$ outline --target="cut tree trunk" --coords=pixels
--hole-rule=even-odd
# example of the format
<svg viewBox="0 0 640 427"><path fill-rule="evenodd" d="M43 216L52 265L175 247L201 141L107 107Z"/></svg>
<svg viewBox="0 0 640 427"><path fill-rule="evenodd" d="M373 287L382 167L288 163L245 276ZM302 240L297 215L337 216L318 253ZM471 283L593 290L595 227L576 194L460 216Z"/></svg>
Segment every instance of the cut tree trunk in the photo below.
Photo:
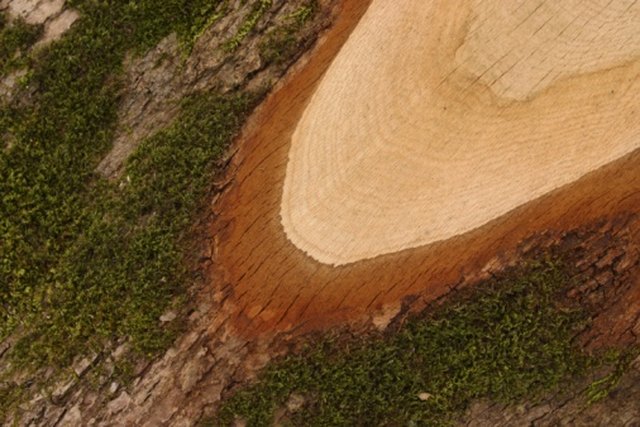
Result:
<svg viewBox="0 0 640 427"><path fill-rule="evenodd" d="M625 224L630 245L638 242L640 199L640 141L640 62L633 47L640 28L640 6L630 1L607 1L608 8L531 0L514 5L493 1L426 2L405 0L390 7L386 1L359 1L345 1L337 22L314 51L261 106L239 141L229 176L233 183L213 208L219 217L211 228L216 241L213 283L225 283L224 293L235 307L233 323L244 336L293 331L299 333L391 315L411 299L416 310L456 288L467 286L518 261L522 254L553 245L575 230L598 230L602 224ZM528 56L517 62L526 51L542 62L538 65ZM635 249L620 248L624 255L635 257ZM404 195L407 203L392 207L387 200L398 204ZM620 19L620 33L610 24ZM579 21L591 32L581 34ZM384 69L385 54L393 64ZM593 27L616 34L592 32ZM420 96L408 99L413 88ZM395 171L404 182L394 182ZM388 87L370 86L371 80ZM534 85L526 76L544 83ZM478 210L481 222L472 218ZM548 56L536 54L541 48Z"/></svg>
<svg viewBox="0 0 640 427"><path fill-rule="evenodd" d="M310 333L340 326L352 334L383 328L464 287L470 287L522 260L548 253L562 254L574 273L574 285L567 295L587 307L593 320L577 339L588 350L637 344L640 333L640 152L631 149L640 142L637 95L638 83L638 7L634 1L556 2L532 0L516 2L480 1L373 0L371 14L363 19L359 37L379 30L383 36L376 45L344 45L370 4L370 0L341 0L334 25L289 73L255 113L231 151L236 153L223 181L229 183L221 197L216 197L200 246L193 251L204 260L195 275L205 276L185 332L169 351L152 363L137 366L130 387L106 381L97 394L87 378L60 387L60 401L36 400L23 424L52 425L74 419L76 425L193 425L201 416L214 414L220 400L234 392L270 360L289 351ZM384 150L397 143L399 155L416 157L419 164L422 146L402 145L387 119L396 118L411 131L431 130L431 135L466 135L464 152L442 150L437 168L455 173L455 155L463 156L473 174L441 194L437 206L451 206L442 216L460 224L448 230L438 226L430 237L423 233L431 215L442 213L427 206L429 185L423 184L409 215L399 211L374 227L369 221L385 188L400 198L402 189L387 181L393 154ZM474 405L461 423L473 425L636 425L640 420L638 401L640 394L639 361L609 398L585 411L580 387L519 408L506 408L481 402ZM438 105L460 119L423 123L422 111L395 111L414 104L429 109L429 98L395 99L393 88L364 102L379 113L375 121L358 126L358 110L333 111L321 102L349 105L340 91L311 97L343 81L344 94L362 90L366 61L384 59L387 49L406 46L386 33L401 30L408 52L392 60L413 79L412 61L424 61L425 73L445 73L440 80L432 77L415 91L423 95L436 81L442 96ZM368 161L379 160L383 176L354 180L352 195L324 182L300 182L286 167L318 167L326 148L326 170L341 174L344 158L332 158L336 143L356 154L370 149L356 144L371 143L388 124L380 153L367 152ZM476 197L473 175L479 172L482 183L507 191L496 170L475 170L470 153L482 154L485 168L510 158L506 168L519 185L507 189L532 191L495 210L484 206L483 223L470 226L456 213L471 214L455 204L460 197ZM319 199L309 205L308 215L323 219L322 209L333 208L341 232L349 233L348 223L364 229L356 246L339 245L339 234L326 233L328 249L314 251L312 246L324 237L308 234L299 209L305 204L304 193ZM551 45L534 54L540 36L581 48L597 44L596 55L576 56ZM514 135L522 139L544 137L545 154L522 153L507 145ZM456 45L457 56L434 56L437 43L417 52L421 40L459 32L453 40L443 39L443 49ZM528 124L519 132L484 129L515 120ZM336 56L343 45L359 58L348 73L350 62ZM352 125L364 131L358 139L345 138ZM309 147L309 157L300 156L292 144ZM397 166L410 180L412 162ZM412 97L411 82L402 80L407 97ZM536 114L546 115L548 120L532 126ZM385 19L388 7L403 18ZM287 179L294 188L283 204ZM437 148L437 142L425 138L427 151ZM473 144L482 139L488 145L479 152ZM420 179L433 179L425 169L416 174ZM526 51L544 67L529 58L516 62ZM528 173L542 173L534 182L528 182ZM489 48L493 36L505 43ZM285 215L300 216L286 226ZM372 179L380 188L361 187ZM365 202L362 212L353 207L355 202ZM466 65L457 71L455 59ZM341 137L332 142L330 130ZM381 13L383 22L370 21ZM484 195L500 200L500 193Z"/></svg>
<svg viewBox="0 0 640 427"><path fill-rule="evenodd" d="M211 275L230 314L229 323L237 335L254 342L269 342L275 336L288 342L307 333L349 324L352 331L380 328L459 289L473 285L527 258L551 252L560 253L575 270L575 285L568 295L589 308L593 322L578 338L588 350L636 345L640 331L640 104L640 5L632 1L578 2L421 1L345 0L336 23L315 49L261 106L241 137L228 175L232 185L213 207L217 218L211 229L215 244ZM626 376L618 393L586 412L581 391L551 397L541 405L525 405L518 409L474 406L468 417L478 425L569 424L596 425L636 425L640 420L636 370Z"/></svg>

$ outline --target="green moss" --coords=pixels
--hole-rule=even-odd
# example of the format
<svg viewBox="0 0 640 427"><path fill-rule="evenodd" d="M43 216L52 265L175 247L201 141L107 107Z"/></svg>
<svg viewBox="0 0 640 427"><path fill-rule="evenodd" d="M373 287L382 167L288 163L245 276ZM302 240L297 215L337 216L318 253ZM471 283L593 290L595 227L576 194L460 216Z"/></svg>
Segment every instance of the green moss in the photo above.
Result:
<svg viewBox="0 0 640 427"><path fill-rule="evenodd" d="M272 0L258 0L253 3L251 12L247 16L234 36L223 44L223 48L226 52L230 53L236 50L249 33L252 31L260 19L272 5Z"/></svg>
<svg viewBox="0 0 640 427"><path fill-rule="evenodd" d="M361 340L335 343L329 340L311 346L300 355L288 357L266 369L257 383L241 391L224 403L214 424L230 425L237 416L245 419L250 426L271 425L276 409L283 407L293 392L306 398L305 406L288 421L293 425L446 425L474 399L486 398L509 403L525 398L534 398L583 372L595 362L572 343L572 336L583 326L584 316L580 309L562 304L561 291L569 283L565 273L553 264L544 261L511 273L508 278L492 281L465 296L440 307L431 307L426 314L411 320L396 333ZM417 396L427 392L431 397L424 402Z"/></svg>
<svg viewBox="0 0 640 427"><path fill-rule="evenodd" d="M589 386L586 392L586 399L589 404L593 404L602 400L609 396L612 391L617 387L624 374L628 371L631 364L640 354L640 347L634 346L624 351L614 350L607 353L603 358L604 363L612 368L610 373L592 382Z"/></svg>
<svg viewBox="0 0 640 427"><path fill-rule="evenodd" d="M0 15L0 77L9 71L25 65L26 58L25 53L37 40L40 36L42 32L42 26L36 26L27 24L24 20L20 19L16 20L12 23L8 23L4 15Z"/></svg>
<svg viewBox="0 0 640 427"><path fill-rule="evenodd" d="M134 352L115 366L121 379L130 376L131 361L163 351L179 331L181 318L163 325L158 319L170 306L179 311L190 279L189 231L195 217L202 212L202 203L211 186L219 158L263 93L195 94L184 100L177 120L143 142L127 162L121 181L108 181L94 173L98 163L111 148L122 87L123 63L126 53L141 54L174 31L186 53L206 28L231 10L227 0L112 1L68 0L66 4L80 11L81 17L63 38L39 50L28 61L29 70L20 83L29 94L0 107L0 267L0 340L14 333L18 340L9 351L12 369L58 368L53 372L64 373L75 357L109 351L113 343L127 341ZM0 20L0 54L0 62L26 49L35 36L23 36L35 28ZM37 379L27 390L0 384L0 414L4 414L46 383ZM258 1L235 39L239 44L271 4ZM5 367L0 371L10 377Z"/></svg>
<svg viewBox="0 0 640 427"><path fill-rule="evenodd" d="M20 402L24 394L24 390L19 386L15 384L7 383L0 383L0 419L3 420L9 415L10 411L14 409Z"/></svg>
<svg viewBox="0 0 640 427"><path fill-rule="evenodd" d="M181 35L183 50L185 53L189 53L198 39L203 33L208 28L228 13L230 9L229 0L224 0L215 2L207 2L200 6L197 13L193 13L188 25L187 25L178 33Z"/></svg>
<svg viewBox="0 0 640 427"><path fill-rule="evenodd" d="M148 355L168 345L173 329L160 326L158 318L184 288L186 281L182 239L209 184L214 164L254 104L257 95L239 94L222 97L212 94L197 96L185 101L178 121L144 143L127 166L128 181L109 183L94 174L97 163L111 147L121 86L122 62L127 51L142 51L175 30L187 39L201 30L194 22L205 24L221 2L198 0L103 2L75 0L70 2L83 16L63 38L43 50L34 60L25 85L38 90L29 102L0 107L0 135L11 135L11 150L0 150L0 338L20 328L22 338L11 351L16 366L67 366L76 354L100 351L106 343L125 336L140 353Z"/></svg>
<svg viewBox="0 0 640 427"><path fill-rule="evenodd" d="M263 60L267 63L272 63L281 64L287 62L298 50L301 41L300 30L315 14L318 8L316 0L311 0L286 17L285 22L279 26L274 28L268 32L265 38L260 45L260 53Z"/></svg>

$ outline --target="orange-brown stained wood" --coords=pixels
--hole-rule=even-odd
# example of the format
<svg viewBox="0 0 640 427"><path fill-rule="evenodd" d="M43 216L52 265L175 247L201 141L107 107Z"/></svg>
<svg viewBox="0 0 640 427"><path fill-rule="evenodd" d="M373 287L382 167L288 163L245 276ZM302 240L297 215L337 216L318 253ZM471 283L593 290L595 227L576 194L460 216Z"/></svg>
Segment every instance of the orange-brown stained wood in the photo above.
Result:
<svg viewBox="0 0 640 427"><path fill-rule="evenodd" d="M509 257L524 239L541 232L560 235L566 231L640 210L640 155L637 151L588 174L582 178L526 204L472 231L444 241L334 268L314 260L288 241L281 224L280 208L291 137L321 77L368 6L368 1L344 0L335 23L304 63L300 64L265 101L254 115L237 143L237 153L230 171L232 182L225 194L216 203L217 218L212 229L216 240L214 283L225 283L230 302L236 307L233 321L242 333L251 335L269 332L295 330L301 332L329 327L394 309L408 296L416 296L426 302L446 294L454 285L471 283L495 257ZM640 220L630 224L635 239L639 238Z"/></svg>

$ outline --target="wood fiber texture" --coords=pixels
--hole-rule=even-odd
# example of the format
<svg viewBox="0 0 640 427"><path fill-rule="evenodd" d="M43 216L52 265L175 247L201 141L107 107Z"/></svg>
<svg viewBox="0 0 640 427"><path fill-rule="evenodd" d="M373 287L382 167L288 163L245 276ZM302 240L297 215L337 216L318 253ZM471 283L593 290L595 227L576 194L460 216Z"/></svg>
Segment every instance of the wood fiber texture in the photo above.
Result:
<svg viewBox="0 0 640 427"><path fill-rule="evenodd" d="M640 144L640 116L635 107L640 97L640 3L627 1L472 1L374 0L318 85L292 137L281 208L284 229L291 241L313 258L327 264L342 265L443 240L474 229L639 148Z"/></svg>
<svg viewBox="0 0 640 427"><path fill-rule="evenodd" d="M422 65L426 84L421 90L439 94L430 101L413 95L416 85L399 79L397 88L417 104L398 120L399 127L406 119L425 132L440 133L444 142L453 135L467 135L461 149L442 143L440 174L449 171L459 194L447 203L442 192L441 206L465 203L464 197L471 197L468 212L459 205L456 211L422 209L427 197L417 193L402 209L391 211L385 231L367 224L377 202L385 206L385 200L359 200L356 195L325 194L337 222L366 228L359 234L377 245L374 252L358 254L348 247L337 245L326 251L338 265L350 254L366 258L337 266L318 261L290 241L282 222L282 210L301 209L297 200L287 208L287 168L294 158L302 126L311 125L328 134L347 124L356 120L352 111L342 111L344 124L333 114L327 122L311 123L310 112L341 59L338 53L352 31L386 10L383 1L365 15L369 1L345 1L336 23L315 49L261 106L238 141L230 171L228 191L213 205L218 218L213 225L215 270L211 280L223 286L228 301L234 305L233 323L245 335L285 331L300 333L335 326L345 322L390 317L410 301L420 301L416 309L458 287L470 285L503 266L515 263L527 244L543 248L574 230L591 230L627 217L627 232L634 243L639 237L640 223L635 216L640 207L640 153L636 150L640 124L637 114L640 64L632 47L625 47L608 68L600 59L582 65L569 61L558 76L539 80L539 86L508 76L492 87L486 84L487 74L477 74L482 61L472 47L479 42L467 34L477 16L498 22L504 18L477 7L498 7L499 2L428 2L433 12L417 6L412 12L427 20L437 10L441 19L430 21L430 31L423 32L405 9L417 2L392 3L400 10L392 12L415 24L406 33L416 31L433 38L431 48L414 56L432 58ZM460 224L437 242L419 241L415 231L424 225L423 211ZM383 150L376 155L363 154L372 170L351 171L375 187L385 180L384 174L398 171L383 165L393 156ZM309 168L323 167L341 174L341 160L325 153L321 165L312 156L299 159ZM548 16L549 33L556 34L561 12L548 2L528 1L519 5L541 4L539 9L558 12ZM417 164L435 163L436 157L420 158L427 150L419 144L399 155ZM344 84L346 93L367 89L354 79L368 80L355 68ZM428 179L431 171L402 166L408 187L411 179ZM586 21L600 2L585 2L585 6L567 7L566 13L582 13ZM624 7L637 19L636 3L612 1L610 9L624 15ZM355 53L374 61L387 46L377 46ZM459 214L483 219L466 227L455 216ZM409 102L400 96L383 100L398 109ZM420 49L420 43L393 41L395 48ZM359 124L364 135L377 132L373 122ZM389 239L405 236L406 247L389 245ZM335 95L335 104L364 108L349 101ZM354 220L350 207L359 202L364 206ZM438 120L422 122L425 113L418 108L427 109ZM408 55L395 55L392 62L413 61ZM495 206L473 207L484 200L493 200ZM392 186L386 194L396 199L399 189ZM310 198L317 196L318 188L306 187ZM516 85L511 93L505 88L510 77ZM395 125L383 123L390 138ZM466 174L465 165L482 165ZM576 43L591 43L587 34ZM357 146L339 148L358 153ZM451 162L451 153L463 160ZM496 49L487 49L486 55L496 54ZM478 21L478 38L484 30ZM613 28L604 20L601 28ZM523 41L529 50L533 41ZM323 236L331 242L331 232ZM374 173L383 169L382 178Z"/></svg>

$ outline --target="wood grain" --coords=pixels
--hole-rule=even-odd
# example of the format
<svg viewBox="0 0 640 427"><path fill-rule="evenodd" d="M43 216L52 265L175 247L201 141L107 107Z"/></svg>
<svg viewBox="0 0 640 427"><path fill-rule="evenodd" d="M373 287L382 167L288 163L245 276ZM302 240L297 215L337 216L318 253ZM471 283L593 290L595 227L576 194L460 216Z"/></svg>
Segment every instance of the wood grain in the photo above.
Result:
<svg viewBox="0 0 640 427"><path fill-rule="evenodd" d="M226 303L233 307L232 322L242 334L252 335L284 331L300 333L350 322L388 317L408 301L428 302L447 294L454 288L473 284L491 271L516 260L523 246L534 243L542 247L577 229L591 229L597 224L619 222L620 218L632 218L626 223L628 239L633 242L640 240L640 223L636 215L640 209L640 153L636 150L593 171L584 170L581 178L565 184L472 230L445 240L336 267L315 260L289 241L281 223L281 205L292 136L324 73L368 6L368 1L345 0L336 23L308 58L293 71L260 107L236 144L236 153L228 176L229 188L213 207L218 218L213 225L215 270L211 280L224 294ZM567 152L586 151L584 143L602 153L615 146L618 157L624 153L622 139L631 137L631 129L639 125L635 113L638 98L624 96L625 90L637 90L638 63L631 63L580 75L553 83L530 100L523 101L501 97L478 81L465 102L451 103L451 108L460 112L478 111L477 125L489 126L505 117L527 124L521 133L539 134L527 112L544 112L548 108L557 114L565 114L561 120L547 112L548 124L557 131L556 142L565 137L577 144ZM580 123L572 125L562 107L573 108ZM484 110L495 111L499 106L506 111L493 120ZM594 126L575 111L576 107L602 126ZM452 77L458 83L471 81L471 73ZM565 169L564 152L556 166ZM635 318L637 313L625 313L626 318ZM528 185L527 180L518 179L519 185ZM516 161L517 156L501 153ZM547 174L559 172L549 167ZM450 2L432 2L442 6ZM441 25L455 25L450 20ZM620 114L609 114L612 108ZM583 96L587 89L592 96Z"/></svg>
<svg viewBox="0 0 640 427"><path fill-rule="evenodd" d="M640 93L640 2L626 1L474 1L374 0L322 79L293 134L284 186L281 211L284 228L291 241L313 258L326 264L341 265L450 238L474 229L640 147L640 116L636 108Z"/></svg>

